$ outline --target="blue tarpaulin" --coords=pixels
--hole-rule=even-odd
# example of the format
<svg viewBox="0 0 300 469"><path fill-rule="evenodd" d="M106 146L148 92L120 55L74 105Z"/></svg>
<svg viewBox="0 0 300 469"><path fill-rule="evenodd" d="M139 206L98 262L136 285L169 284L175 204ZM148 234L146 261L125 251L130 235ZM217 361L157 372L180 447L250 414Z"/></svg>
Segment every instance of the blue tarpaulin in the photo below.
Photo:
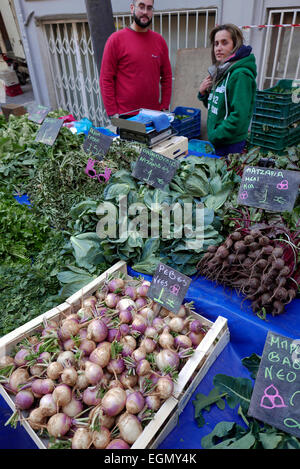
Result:
<svg viewBox="0 0 300 469"><path fill-rule="evenodd" d="M242 419L237 415L237 409L231 409L226 405L225 411L213 406L210 411L204 413L206 423L203 428L198 428L194 415L193 401L197 393L208 394L213 387L213 379L216 374L226 374L230 376L251 378L248 370L242 365L241 360L253 353L261 355L267 335L269 330L294 339L300 338L300 299L296 299L286 307L286 312L280 316L274 317L267 315L265 319L260 318L252 312L249 301L242 302L242 298L236 294L202 278L192 280L186 296L186 301L193 301L197 312L213 322L220 316L227 318L230 335L230 341L213 364L204 378L198 386L187 405L179 417L178 424L160 445L158 449L201 449L201 438L211 432L217 423L221 421L234 421L244 426ZM36 447L24 429L20 425L14 430L9 427L3 425L12 413L1 397L0 402L0 448L12 449L10 448L28 449ZM129 268L128 273L132 276L141 275ZM144 275L145 278L151 280L150 276Z"/></svg>

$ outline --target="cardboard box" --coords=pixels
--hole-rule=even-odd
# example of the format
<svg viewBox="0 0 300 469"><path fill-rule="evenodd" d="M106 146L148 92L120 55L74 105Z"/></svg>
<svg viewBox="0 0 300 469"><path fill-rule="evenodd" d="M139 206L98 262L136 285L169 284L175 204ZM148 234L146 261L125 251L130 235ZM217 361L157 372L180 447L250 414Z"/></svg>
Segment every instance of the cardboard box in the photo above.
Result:
<svg viewBox="0 0 300 469"><path fill-rule="evenodd" d="M163 155L172 159L187 155L188 153L188 138L183 136L175 136L157 145L152 147L152 151Z"/></svg>
<svg viewBox="0 0 300 469"><path fill-rule="evenodd" d="M9 70L2 70L4 71L0 71L0 79L2 79L7 87L14 85L19 84L19 80L15 71Z"/></svg>
<svg viewBox="0 0 300 469"><path fill-rule="evenodd" d="M220 316L213 322L198 314L193 312L194 317L201 320L204 326L210 328L192 356L180 371L172 396L164 402L153 418L144 429L142 433L131 447L133 449L156 449L176 425L180 414L190 399L192 394L218 356L229 341L229 332L226 319ZM18 328L0 339L0 356L8 355L21 340L34 334L42 328L45 320L62 318L77 311L81 306L82 300L95 292L105 281L108 275L121 271L128 279L126 262L120 261L79 291L70 297L62 304L41 315L24 325ZM25 419L22 424L38 447L42 449L47 449L48 440L40 438ZM0 393L14 412L15 411L14 398L0 384Z"/></svg>

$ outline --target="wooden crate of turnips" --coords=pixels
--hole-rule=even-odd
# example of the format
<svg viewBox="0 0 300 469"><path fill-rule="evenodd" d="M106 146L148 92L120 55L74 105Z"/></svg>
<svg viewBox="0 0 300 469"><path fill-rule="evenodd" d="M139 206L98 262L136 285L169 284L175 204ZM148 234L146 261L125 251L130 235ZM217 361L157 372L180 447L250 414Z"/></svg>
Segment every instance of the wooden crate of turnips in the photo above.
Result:
<svg viewBox="0 0 300 469"><path fill-rule="evenodd" d="M127 264L121 260L64 302L13 331L0 339L0 368L1 380L0 393L13 411L9 425L23 425L39 449L46 449L50 447L80 449L136 449L157 448L177 424L179 416L207 371L229 341L229 332L226 319L220 316L213 323L194 311L192 303L184 303L177 315L169 312L146 296L150 283L141 277L134 278L127 275Z"/></svg>

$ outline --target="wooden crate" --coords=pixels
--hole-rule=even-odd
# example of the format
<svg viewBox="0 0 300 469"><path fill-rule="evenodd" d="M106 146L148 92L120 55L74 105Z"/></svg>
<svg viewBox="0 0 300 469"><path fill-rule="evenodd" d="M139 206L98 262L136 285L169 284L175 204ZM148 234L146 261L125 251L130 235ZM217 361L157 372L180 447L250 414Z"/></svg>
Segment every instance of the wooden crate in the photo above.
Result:
<svg viewBox="0 0 300 469"><path fill-rule="evenodd" d="M215 322L213 323L197 313L193 313L194 317L201 320L204 325L211 327L190 359L186 363L179 373L177 382L174 387L173 396L166 401L156 414L153 420L149 423L140 436L132 446L132 449L141 449L146 448L153 449L157 448L166 437L177 425L179 416L182 412L199 384L204 377L215 360L230 340L227 324L227 319L219 316Z"/></svg>
<svg viewBox="0 0 300 469"><path fill-rule="evenodd" d="M186 363L179 373L178 380L174 388L173 396L166 400L146 427L143 432L133 445L131 449L143 449L156 448L176 426L180 414L188 402L192 394L215 360L229 341L229 332L226 319L219 316L214 323L194 312L194 317L201 320L204 325L210 328L190 359ZM97 289L103 285L108 275L118 272L122 272L126 278L130 278L127 274L127 264L121 260L105 272L69 298L63 303L23 325L0 339L0 357L11 353L13 349L21 340L34 334L42 328L45 321L50 319L58 320L77 311L81 306L82 300L93 294ZM47 440L41 438L30 426L26 420L22 424L39 449L47 449ZM14 399L0 384L0 393L14 412L15 410Z"/></svg>
<svg viewBox="0 0 300 469"><path fill-rule="evenodd" d="M6 119L8 120L11 113L12 114L16 116L20 116L23 115L27 113L27 111L24 106L16 104L8 103L10 104L2 104L1 106L2 112Z"/></svg>
<svg viewBox="0 0 300 469"><path fill-rule="evenodd" d="M172 159L184 156L188 154L188 138L183 136L174 136L167 140L153 147L152 146L152 151L163 155Z"/></svg>

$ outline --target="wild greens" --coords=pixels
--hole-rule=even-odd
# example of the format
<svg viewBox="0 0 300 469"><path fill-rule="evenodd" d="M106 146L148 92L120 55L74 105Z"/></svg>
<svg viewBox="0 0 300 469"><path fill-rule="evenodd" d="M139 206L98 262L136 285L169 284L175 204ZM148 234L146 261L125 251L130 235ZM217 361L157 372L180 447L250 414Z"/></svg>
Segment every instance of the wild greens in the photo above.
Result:
<svg viewBox="0 0 300 469"><path fill-rule="evenodd" d="M237 412L244 424L241 425L235 421L221 421L217 423L212 431L201 439L201 448L207 449L300 449L300 441L295 437L271 426L258 421L247 414L254 386L252 379L246 378L233 377L222 374L217 374L213 379L214 388L210 392L208 397L201 393L196 394L196 398L193 402L194 408L194 417L199 427L203 427L205 424L204 412L210 411L211 405L216 404L220 410L224 410L227 404L232 409L238 407ZM250 356L242 359L242 364L251 372L251 377L255 380L261 357L254 353Z"/></svg>

